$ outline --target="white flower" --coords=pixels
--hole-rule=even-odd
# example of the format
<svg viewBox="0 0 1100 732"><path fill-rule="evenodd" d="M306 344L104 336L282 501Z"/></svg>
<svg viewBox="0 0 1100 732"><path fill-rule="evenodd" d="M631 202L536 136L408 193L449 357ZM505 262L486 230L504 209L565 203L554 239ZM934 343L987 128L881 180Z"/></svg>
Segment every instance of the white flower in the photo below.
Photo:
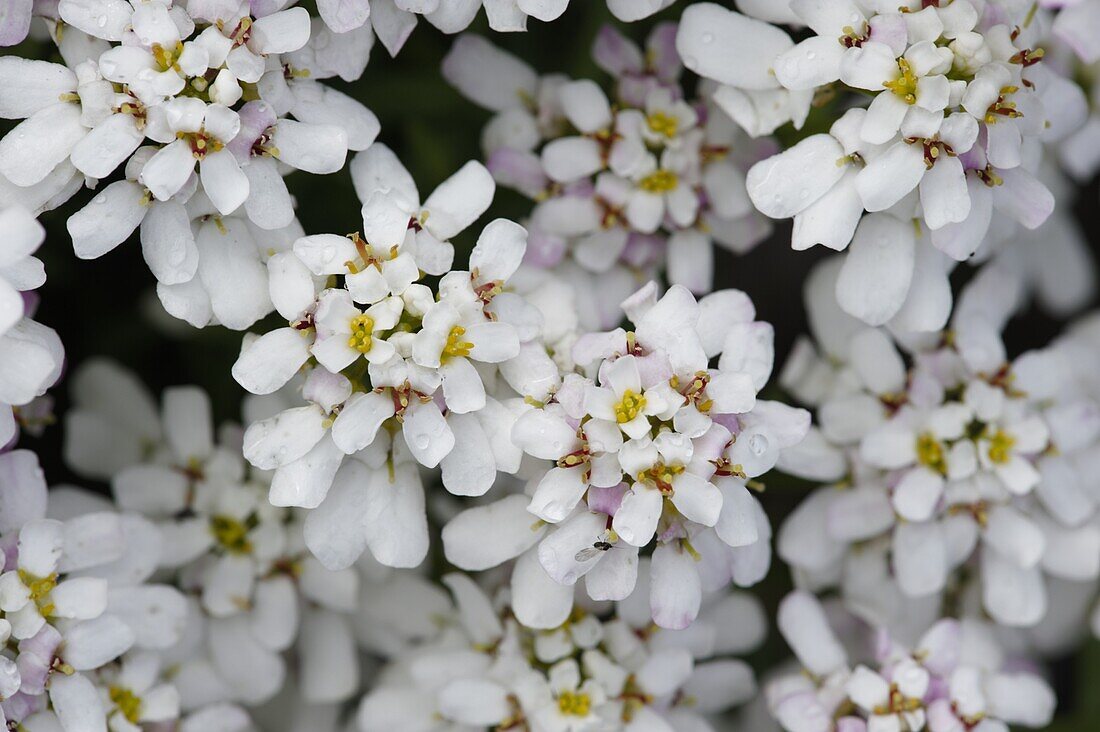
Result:
<svg viewBox="0 0 1100 732"><path fill-rule="evenodd" d="M65 0L57 10L72 35L66 43L81 43L93 51L62 54L69 66L8 57L0 67L3 79L30 78L38 90L10 95L0 115L23 120L0 145L0 172L13 186L27 189L20 199L35 210L59 204L77 192L82 176L91 187L124 165L126 179L111 183L67 222L76 253L83 258L98 257L120 244L140 226L145 257L159 282L166 309L200 328L215 318L232 327L245 327L267 311L234 325L240 313L226 314L202 296L218 289L206 268L224 269L224 262L202 262L204 248L190 229L187 217L245 215L261 230L280 230L294 223L291 200L272 157L294 168L322 174L341 169L348 149L365 150L377 136L377 120L360 104L311 80L295 87L287 105L285 90L263 81L270 65L280 81L284 73L283 55L300 49L310 36L309 14L300 7L252 17L248 8L234 2L206 3L187 9L159 0L138 3ZM260 98L245 102L243 85ZM252 308L265 308L267 299L260 296ZM57 43L67 48L58 30Z"/></svg>

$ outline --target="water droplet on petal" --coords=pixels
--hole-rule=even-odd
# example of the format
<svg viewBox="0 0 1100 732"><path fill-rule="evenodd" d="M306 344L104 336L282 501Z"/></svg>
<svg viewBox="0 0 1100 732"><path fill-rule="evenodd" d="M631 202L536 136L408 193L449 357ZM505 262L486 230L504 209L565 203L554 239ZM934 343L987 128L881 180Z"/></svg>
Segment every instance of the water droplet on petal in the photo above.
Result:
<svg viewBox="0 0 1100 732"><path fill-rule="evenodd" d="M704 33L701 38L701 39L704 44L709 44L713 42L714 38L713 34L709 33Z"/></svg>

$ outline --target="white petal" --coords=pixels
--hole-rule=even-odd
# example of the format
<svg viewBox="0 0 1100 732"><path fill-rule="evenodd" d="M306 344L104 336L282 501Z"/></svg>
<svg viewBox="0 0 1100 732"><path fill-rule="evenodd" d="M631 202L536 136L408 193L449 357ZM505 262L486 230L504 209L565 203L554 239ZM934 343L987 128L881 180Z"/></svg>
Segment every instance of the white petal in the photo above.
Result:
<svg viewBox="0 0 1100 732"><path fill-rule="evenodd" d="M890 319L903 305L910 286L915 258L915 236L912 226L886 214L866 216L858 228L836 284L837 301L845 311L871 325L881 325Z"/></svg>
<svg viewBox="0 0 1100 732"><path fill-rule="evenodd" d="M785 32L770 24L755 20L710 3L698 3L687 8L683 14L676 39L677 49L687 68L703 76L734 87L751 90L776 88L777 82L771 69L776 57L792 47L793 43Z"/></svg>
<svg viewBox="0 0 1100 732"><path fill-rule="evenodd" d="M527 510L528 498L522 495L512 495L487 505L466 509L448 522L442 532L444 551L447 560L461 569L469 571L478 571L494 567L527 551L544 535L545 529L538 524Z"/></svg>
<svg viewBox="0 0 1100 732"><path fill-rule="evenodd" d="M845 175L846 167L837 163L844 157L844 152L839 143L831 135L821 134L806 138L788 150L754 165L749 171L746 183L749 194L754 204L760 211L773 218L788 218L806 209L827 193Z"/></svg>

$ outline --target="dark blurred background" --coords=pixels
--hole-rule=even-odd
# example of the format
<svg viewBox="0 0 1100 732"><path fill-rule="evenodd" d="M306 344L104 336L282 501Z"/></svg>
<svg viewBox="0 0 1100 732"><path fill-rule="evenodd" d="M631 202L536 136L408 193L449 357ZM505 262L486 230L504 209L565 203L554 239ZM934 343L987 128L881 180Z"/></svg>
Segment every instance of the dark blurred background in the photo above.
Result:
<svg viewBox="0 0 1100 732"><path fill-rule="evenodd" d="M65 206L42 217L49 237L39 252L48 272L37 319L58 331L65 345L69 370L93 356L110 356L134 370L155 393L172 384L198 384L212 394L217 420L238 420L242 392L229 374L239 349L242 334L215 327L199 331L164 314L154 293L154 280L144 263L136 236L99 260L79 261L73 255L64 220L93 196L84 190ZM410 170L424 196L469 159L480 159L479 133L491 114L466 101L440 77L439 66L453 39L422 21L396 60L376 41L366 72L357 83L328 82L366 104L382 122L381 140L391 147ZM796 337L807 329L800 289L808 271L827 251L794 252L789 247L790 225L780 223L773 237L742 257L719 249L716 256L716 288L741 288L753 298L760 318L776 325L777 372ZM469 32L489 36L494 43L524 59L541 73L560 72L575 78L593 78L610 89L610 78L592 63L589 50L600 26L613 21L601 0L574 0L565 16L548 26L531 19L527 34L491 34L482 13ZM345 233L360 229L360 207L347 170L326 177L297 173L287 179L306 233ZM1079 653L1050 664L1061 705L1058 722L1049 729L1061 732L1100 730L1100 696L1092 691L1100 685L1100 645L1091 640ZM62 426L59 420L39 438L25 437L22 444L39 452L50 483L71 482L106 491L74 476L61 460ZM1059 323L1032 311L1012 322L1007 336L1012 354L1042 344L1059 332ZM762 498L775 527L799 501L808 485L773 477ZM1100 229L1096 205L1099 197L1095 182L1081 192L1075 207L1095 252ZM530 201L501 187L482 223L498 215L521 220L530 209ZM774 615L775 604L791 586L785 569L777 563L766 581L755 589ZM682 0L667 11L645 21L618 27L640 43L657 22L676 19L686 3ZM787 655L782 640L774 637L751 659L760 672ZM57 58L51 44L30 41L12 51L31 58ZM481 225L474 225L456 240L457 262L463 261ZM70 403L64 379L52 392L60 416ZM960 285L973 271L963 265L954 274Z"/></svg>

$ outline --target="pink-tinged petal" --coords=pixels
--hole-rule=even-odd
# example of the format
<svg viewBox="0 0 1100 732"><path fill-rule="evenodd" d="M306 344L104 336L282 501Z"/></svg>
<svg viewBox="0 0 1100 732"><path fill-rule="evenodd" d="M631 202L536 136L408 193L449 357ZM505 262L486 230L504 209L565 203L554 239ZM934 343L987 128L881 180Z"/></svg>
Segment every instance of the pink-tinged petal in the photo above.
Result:
<svg viewBox="0 0 1100 732"><path fill-rule="evenodd" d="M0 8L0 46L12 46L21 42L26 38L29 31L32 16L33 0L7 0Z"/></svg>
<svg viewBox="0 0 1100 732"><path fill-rule="evenodd" d="M629 73L640 73L644 67L644 59L640 49L614 26L607 24L600 28L592 49L593 60L602 69L613 76L619 77Z"/></svg>
<svg viewBox="0 0 1100 732"><path fill-rule="evenodd" d="M629 489L625 483L621 483L615 486L605 488L595 487L589 487L587 502L589 509L613 517L620 506L624 497Z"/></svg>

